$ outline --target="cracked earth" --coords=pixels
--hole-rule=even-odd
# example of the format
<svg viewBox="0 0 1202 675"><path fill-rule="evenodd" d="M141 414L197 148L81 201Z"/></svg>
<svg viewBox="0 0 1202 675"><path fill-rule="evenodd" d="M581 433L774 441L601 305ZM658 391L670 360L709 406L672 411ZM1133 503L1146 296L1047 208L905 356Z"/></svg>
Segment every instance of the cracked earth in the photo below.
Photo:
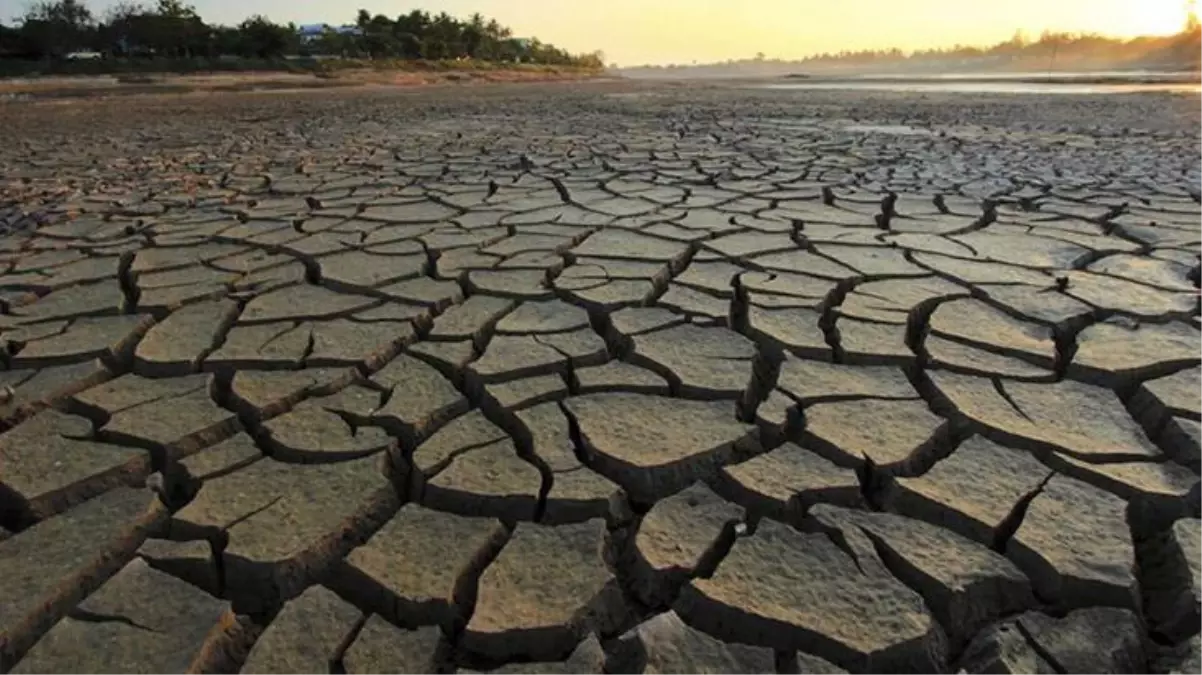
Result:
<svg viewBox="0 0 1202 675"><path fill-rule="evenodd" d="M0 325L0 672L1199 672L1200 574L1199 141L1196 97L967 97L595 84L15 103L2 106Z"/></svg>

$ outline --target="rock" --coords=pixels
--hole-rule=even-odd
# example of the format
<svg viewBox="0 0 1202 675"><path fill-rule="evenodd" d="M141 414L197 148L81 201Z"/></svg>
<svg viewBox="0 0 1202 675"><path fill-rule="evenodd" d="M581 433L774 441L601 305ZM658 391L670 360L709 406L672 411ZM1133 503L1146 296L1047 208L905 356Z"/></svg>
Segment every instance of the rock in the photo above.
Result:
<svg viewBox="0 0 1202 675"><path fill-rule="evenodd" d="M462 636L461 643L466 649L500 660L519 658L548 661L564 657L590 631L605 633L615 630L627 614L616 579L605 563L603 553L606 537L604 521L597 519L574 525L546 526L520 522L501 553L481 577L475 610Z"/></svg>
<svg viewBox="0 0 1202 675"><path fill-rule="evenodd" d="M897 670L940 670L946 657L945 637L920 596L893 579L861 572L855 561L824 534L803 534L770 520L762 520L753 536L738 539L711 578L694 579L685 586L674 609L692 626L726 641L762 645L784 650L804 650L849 670L883 672Z"/></svg>
<svg viewBox="0 0 1202 675"><path fill-rule="evenodd" d="M1202 595L1202 523L1197 518L1182 518L1173 523L1166 531L1158 533L1137 550L1147 617L1154 632L1175 643L1188 639L1198 627Z"/></svg>

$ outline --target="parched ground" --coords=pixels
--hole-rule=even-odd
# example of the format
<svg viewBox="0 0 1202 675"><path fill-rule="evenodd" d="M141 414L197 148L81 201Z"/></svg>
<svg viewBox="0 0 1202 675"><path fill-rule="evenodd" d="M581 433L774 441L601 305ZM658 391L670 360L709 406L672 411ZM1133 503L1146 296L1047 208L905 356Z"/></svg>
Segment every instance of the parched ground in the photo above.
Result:
<svg viewBox="0 0 1202 675"><path fill-rule="evenodd" d="M1199 114L1197 97L889 95L614 83L129 97L1 103L0 261L0 672L1042 672L1199 672L1200 570Z"/></svg>

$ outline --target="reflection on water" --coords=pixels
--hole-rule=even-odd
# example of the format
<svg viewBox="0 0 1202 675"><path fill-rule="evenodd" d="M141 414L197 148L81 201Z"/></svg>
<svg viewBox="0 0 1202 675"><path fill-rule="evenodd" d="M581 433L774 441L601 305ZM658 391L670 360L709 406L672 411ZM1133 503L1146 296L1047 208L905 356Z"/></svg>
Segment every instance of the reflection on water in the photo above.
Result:
<svg viewBox="0 0 1202 675"><path fill-rule="evenodd" d="M957 81L951 78L927 81L869 82L846 81L808 82L757 85L757 88L784 90L855 90L928 93L1028 94L1107 94L1169 92L1202 94L1202 85L1195 83L1115 83L1111 84L1077 83L1069 81L1053 82L1031 82L1005 81L1000 78L992 82L970 81Z"/></svg>

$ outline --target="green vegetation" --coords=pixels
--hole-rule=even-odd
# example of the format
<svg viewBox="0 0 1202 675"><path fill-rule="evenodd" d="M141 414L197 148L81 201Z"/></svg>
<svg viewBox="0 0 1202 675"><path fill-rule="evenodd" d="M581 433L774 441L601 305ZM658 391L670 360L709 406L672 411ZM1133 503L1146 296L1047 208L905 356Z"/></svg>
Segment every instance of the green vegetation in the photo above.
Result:
<svg viewBox="0 0 1202 675"><path fill-rule="evenodd" d="M0 25L0 76L47 74L86 74L136 72L179 72L261 70L308 72L368 67L419 70L496 68L498 63L508 67L600 70L604 66L601 52L578 56L535 39L515 39L510 29L476 13L467 20L415 10L394 19L360 10L354 25L303 30L292 24L277 24L262 16L253 16L234 27L207 24L192 7L175 0L159 0L153 8L123 2L98 20L82 0L47 0L36 4L13 26Z"/></svg>

